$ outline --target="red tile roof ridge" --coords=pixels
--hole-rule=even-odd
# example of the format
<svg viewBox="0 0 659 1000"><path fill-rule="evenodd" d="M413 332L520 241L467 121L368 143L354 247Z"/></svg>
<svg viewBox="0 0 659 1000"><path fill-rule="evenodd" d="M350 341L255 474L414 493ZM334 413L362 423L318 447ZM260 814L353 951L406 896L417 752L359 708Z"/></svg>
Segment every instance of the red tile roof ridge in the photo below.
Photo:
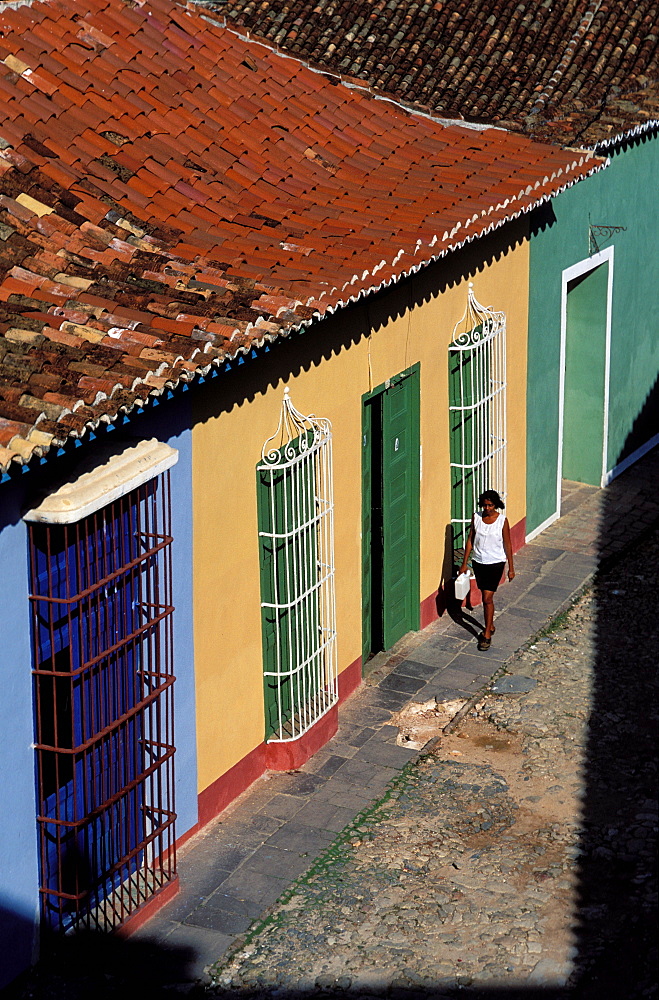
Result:
<svg viewBox="0 0 659 1000"><path fill-rule="evenodd" d="M461 222L455 225L450 233L445 231L441 241L444 245L437 254L427 257L377 285L372 285L360 290L358 294L325 305L322 314L317 313L315 317L320 318L325 315L330 315L347 306L356 303L366 296L377 293L437 261L449 253L461 248L478 236L479 238L493 232L504 223L498 219L476 233L470 234L459 240L452 239L462 226ZM603 169L608 165L608 161L597 163L582 175L570 177L557 189L553 188L539 198L519 207L517 211L507 215L505 221L510 221L531 211L552 197L571 187L585 176L589 176ZM406 250L400 249L389 265L383 259L378 266L363 274L362 281L368 274L372 276L384 267L392 269L399 260L406 255ZM338 292L337 287L321 291L318 297L319 300ZM343 284L342 292L359 278L355 275ZM507 199L502 207L506 207L511 202Z"/></svg>

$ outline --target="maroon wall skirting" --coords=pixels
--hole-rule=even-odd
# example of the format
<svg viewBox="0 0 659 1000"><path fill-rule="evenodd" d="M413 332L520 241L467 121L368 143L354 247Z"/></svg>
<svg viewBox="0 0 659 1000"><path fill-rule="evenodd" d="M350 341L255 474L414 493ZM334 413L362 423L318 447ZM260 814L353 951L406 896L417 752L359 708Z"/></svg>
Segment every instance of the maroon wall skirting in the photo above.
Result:
<svg viewBox="0 0 659 1000"><path fill-rule="evenodd" d="M362 659L360 656L344 670L339 676L338 680L339 700L339 704L343 703L361 684L362 678Z"/></svg>
<svg viewBox="0 0 659 1000"><path fill-rule="evenodd" d="M147 901L139 907L133 915L113 932L118 937L128 937L155 916L157 912L174 898L178 894L180 887L178 876L175 876L168 884L159 890Z"/></svg>
<svg viewBox="0 0 659 1000"><path fill-rule="evenodd" d="M259 777L266 771L266 743L261 743L205 789L198 795L199 813L199 828L203 827L221 812Z"/></svg>
<svg viewBox="0 0 659 1000"><path fill-rule="evenodd" d="M259 745L198 795L199 820L197 826L183 835L179 844L213 819L267 770L291 770L299 767L332 738L338 727L338 705L336 705L298 740L287 743L264 743ZM340 673L338 680L339 704L346 700L361 684L361 657Z"/></svg>
<svg viewBox="0 0 659 1000"><path fill-rule="evenodd" d="M266 744L265 751L265 763L266 769L278 771L287 771L296 769L300 767L334 736L338 728L338 704L336 704L305 733L298 739L285 742L274 742Z"/></svg>

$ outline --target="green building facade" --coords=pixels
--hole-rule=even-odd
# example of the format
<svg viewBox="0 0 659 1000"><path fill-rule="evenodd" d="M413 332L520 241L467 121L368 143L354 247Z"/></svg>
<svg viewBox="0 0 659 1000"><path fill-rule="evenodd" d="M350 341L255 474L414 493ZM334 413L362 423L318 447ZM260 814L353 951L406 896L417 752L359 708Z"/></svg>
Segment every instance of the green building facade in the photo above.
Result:
<svg viewBox="0 0 659 1000"><path fill-rule="evenodd" d="M527 447L527 538L538 533L560 514L560 478L603 486L659 442L658 389L659 357L659 258L657 232L659 225L659 132L656 127L608 149L609 166L562 193L535 215L531 245L529 320Z"/></svg>

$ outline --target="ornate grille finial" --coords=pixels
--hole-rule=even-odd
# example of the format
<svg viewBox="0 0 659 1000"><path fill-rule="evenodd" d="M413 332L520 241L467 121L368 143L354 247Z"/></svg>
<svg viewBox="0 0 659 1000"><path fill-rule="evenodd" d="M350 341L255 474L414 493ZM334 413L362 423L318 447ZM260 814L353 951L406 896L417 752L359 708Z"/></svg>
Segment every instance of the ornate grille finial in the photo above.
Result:
<svg viewBox="0 0 659 1000"><path fill-rule="evenodd" d="M317 417L313 414L305 416L296 409L291 401L289 387L286 385L277 430L264 444L262 450L262 461L269 466L291 461L304 452L310 449L330 433L330 425L327 419Z"/></svg>
<svg viewBox="0 0 659 1000"><path fill-rule="evenodd" d="M453 330L451 348L470 349L496 335L505 325L505 314L481 305L476 298L473 291L473 283L469 281L467 306L462 317L456 324Z"/></svg>

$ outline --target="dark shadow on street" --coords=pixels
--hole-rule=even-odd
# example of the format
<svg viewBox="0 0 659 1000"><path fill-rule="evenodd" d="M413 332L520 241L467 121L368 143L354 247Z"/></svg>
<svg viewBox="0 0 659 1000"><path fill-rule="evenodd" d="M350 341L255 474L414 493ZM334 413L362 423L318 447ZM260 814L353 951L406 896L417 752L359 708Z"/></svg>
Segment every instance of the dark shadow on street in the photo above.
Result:
<svg viewBox="0 0 659 1000"><path fill-rule="evenodd" d="M463 607L461 603L453 598L447 601L446 612L453 621L471 635L477 638L483 630L483 622L479 620L469 613L470 609Z"/></svg>
<svg viewBox="0 0 659 1000"><path fill-rule="evenodd" d="M144 937L139 940L101 933L85 932L48 938L47 933L42 932L41 948L42 958L37 966L20 976L0 993L3 1000L116 1000L137 996L147 998L171 997L183 989L187 996L195 978L196 952L191 948L170 948ZM12 928L11 937L3 937L21 951L31 950L32 923L5 908L0 911L0 925ZM6 951L2 958L3 966L9 971L12 954Z"/></svg>

